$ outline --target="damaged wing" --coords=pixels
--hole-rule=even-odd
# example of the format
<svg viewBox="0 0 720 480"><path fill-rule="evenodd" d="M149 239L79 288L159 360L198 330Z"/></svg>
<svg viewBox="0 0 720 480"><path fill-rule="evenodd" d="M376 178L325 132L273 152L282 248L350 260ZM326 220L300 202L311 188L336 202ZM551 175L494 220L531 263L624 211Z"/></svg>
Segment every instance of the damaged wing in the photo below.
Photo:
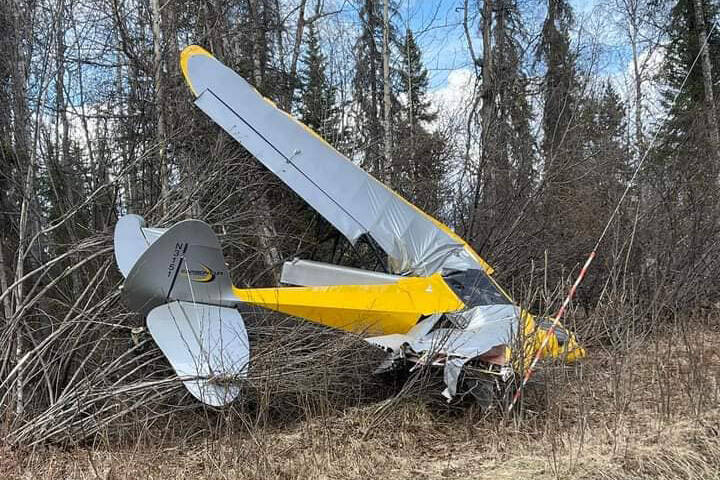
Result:
<svg viewBox="0 0 720 480"><path fill-rule="evenodd" d="M196 97L196 105L201 109L341 232L353 243L364 234L368 234L389 255L394 273L427 276L437 272L479 269L491 273L492 269L477 253L449 228L408 202L353 163L307 127L276 107L274 103L263 97L246 81L199 46L189 46L181 54L181 66L187 82Z"/></svg>

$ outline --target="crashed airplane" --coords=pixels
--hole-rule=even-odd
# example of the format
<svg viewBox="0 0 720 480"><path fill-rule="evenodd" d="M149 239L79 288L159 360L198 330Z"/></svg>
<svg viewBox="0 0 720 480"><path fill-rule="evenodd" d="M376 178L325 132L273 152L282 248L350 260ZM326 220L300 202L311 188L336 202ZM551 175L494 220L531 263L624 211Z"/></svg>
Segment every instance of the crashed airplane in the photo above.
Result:
<svg viewBox="0 0 720 480"><path fill-rule="evenodd" d="M429 365L444 369L445 395L449 400L463 393L462 370L471 364L504 383L512 374L511 348L524 345L523 357L530 358L541 350L543 356L573 361L586 355L572 334L522 310L492 277L493 270L469 245L445 225L418 209L339 153L314 132L261 96L250 84L199 46L189 46L182 52L180 63L187 82L196 99L194 103L353 243L365 234L387 253L391 274L298 259L284 263L280 280L284 287L239 289L233 285L216 235L204 221L184 220L168 228L148 228L141 217L129 214L120 219L115 230L115 257L124 279L123 294L128 307L147 316L147 329L189 391L205 405L224 406L236 399L251 364L251 348L238 304L255 305L364 336L368 342L385 350L388 356L378 370L390 369L397 365Z"/></svg>

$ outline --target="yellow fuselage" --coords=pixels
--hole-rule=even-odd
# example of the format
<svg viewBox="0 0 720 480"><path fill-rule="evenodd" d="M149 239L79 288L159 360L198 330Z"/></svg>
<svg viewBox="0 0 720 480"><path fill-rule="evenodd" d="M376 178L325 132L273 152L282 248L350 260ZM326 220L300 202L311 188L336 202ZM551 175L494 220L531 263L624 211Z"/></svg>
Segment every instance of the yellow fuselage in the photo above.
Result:
<svg viewBox="0 0 720 480"><path fill-rule="evenodd" d="M351 332L378 335L397 333L405 333L413 327L421 316L456 311L465 307L464 303L459 299L439 274L428 277L407 277L399 279L397 283L384 285L354 285L242 289L234 288L234 294L242 301Z"/></svg>
<svg viewBox="0 0 720 480"><path fill-rule="evenodd" d="M454 312L467 307L438 273L428 277L405 277L392 284L374 285L345 285L329 286L233 289L235 295L240 301L309 320L324 325L359 334L372 335L403 334L408 332L423 316ZM525 358L530 359L540 346L548 331L537 327L533 316L524 310L522 314L525 337ZM572 337L563 346L554 336L548 341L542 356L559 357L571 361L585 356L585 352Z"/></svg>

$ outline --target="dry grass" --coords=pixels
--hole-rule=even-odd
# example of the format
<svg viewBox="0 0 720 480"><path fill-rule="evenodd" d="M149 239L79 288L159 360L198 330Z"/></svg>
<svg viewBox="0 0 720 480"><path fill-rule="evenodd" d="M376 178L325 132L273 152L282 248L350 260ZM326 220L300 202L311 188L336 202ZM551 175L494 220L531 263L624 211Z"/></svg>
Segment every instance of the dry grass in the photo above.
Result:
<svg viewBox="0 0 720 480"><path fill-rule="evenodd" d="M546 367L536 385L527 392L522 418L506 419L496 410L484 414L474 409L448 410L415 397L402 399L379 415L379 403L367 402L356 407L307 399L302 417L293 422L253 422L246 412L185 412L127 434L120 440L97 436L94 443L70 448L40 447L29 450L3 450L0 454L0 478L65 478L112 479L167 478L179 479L391 478L594 479L677 478L700 479L720 477L720 407L718 403L720 368L720 334L716 324L705 322L690 329L684 324L673 331L644 341L641 346L623 350L597 345L590 349L591 358L576 367ZM199 428L203 422L215 428Z"/></svg>

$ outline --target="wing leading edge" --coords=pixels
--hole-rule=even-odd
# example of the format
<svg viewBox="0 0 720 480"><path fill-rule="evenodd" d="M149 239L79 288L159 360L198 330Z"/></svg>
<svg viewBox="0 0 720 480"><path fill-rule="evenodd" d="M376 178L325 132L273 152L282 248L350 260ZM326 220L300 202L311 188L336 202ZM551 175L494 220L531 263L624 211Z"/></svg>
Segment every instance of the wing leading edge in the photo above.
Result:
<svg viewBox="0 0 720 480"><path fill-rule="evenodd" d="M275 106L273 102L263 97L246 81L199 46L191 45L182 52L181 65L186 81L197 98L195 102L201 109L325 218L353 243L363 234L370 235L390 257L396 273L424 276L443 271L477 269L492 273L492 269L477 253L449 228L411 204L342 155L309 128Z"/></svg>

